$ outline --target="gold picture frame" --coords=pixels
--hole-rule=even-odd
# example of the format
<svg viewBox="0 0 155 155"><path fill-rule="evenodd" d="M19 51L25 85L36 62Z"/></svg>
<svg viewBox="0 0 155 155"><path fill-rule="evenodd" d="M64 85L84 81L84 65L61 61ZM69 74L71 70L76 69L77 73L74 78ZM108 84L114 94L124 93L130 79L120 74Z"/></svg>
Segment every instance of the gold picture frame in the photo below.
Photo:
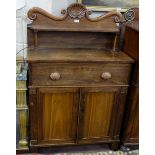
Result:
<svg viewBox="0 0 155 155"><path fill-rule="evenodd" d="M83 0L77 0L77 2L83 4L89 9L93 11L110 11L119 10L121 12L125 12L126 11L130 8L132 8L130 7L120 7L108 6L104 5L106 6L102 5L101 6L97 5L88 5L83 3ZM139 3L139 0L133 0L131 1L135 1L135 2L132 7L133 7L138 7ZM87 1L89 0L84 0Z"/></svg>

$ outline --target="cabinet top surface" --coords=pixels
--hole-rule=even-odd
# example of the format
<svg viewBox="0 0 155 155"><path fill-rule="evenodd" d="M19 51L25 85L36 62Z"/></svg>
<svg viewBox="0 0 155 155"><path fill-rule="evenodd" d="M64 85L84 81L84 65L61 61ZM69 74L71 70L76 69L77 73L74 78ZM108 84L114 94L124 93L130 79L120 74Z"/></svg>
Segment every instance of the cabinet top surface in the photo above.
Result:
<svg viewBox="0 0 155 155"><path fill-rule="evenodd" d="M28 51L27 61L32 62L108 62L125 63L133 63L133 59L123 52L108 52L103 50L95 49L32 49Z"/></svg>

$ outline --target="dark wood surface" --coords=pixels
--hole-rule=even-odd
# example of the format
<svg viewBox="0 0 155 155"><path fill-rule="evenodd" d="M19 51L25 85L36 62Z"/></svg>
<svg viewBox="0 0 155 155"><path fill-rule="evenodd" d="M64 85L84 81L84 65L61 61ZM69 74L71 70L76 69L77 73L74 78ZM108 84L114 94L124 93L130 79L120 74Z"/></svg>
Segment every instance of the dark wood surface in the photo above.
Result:
<svg viewBox="0 0 155 155"><path fill-rule="evenodd" d="M127 27L136 31L139 31L139 21L133 21L131 22L128 23L124 25L128 26Z"/></svg>
<svg viewBox="0 0 155 155"><path fill-rule="evenodd" d="M124 44L123 48L124 52L125 52L135 60L135 63L132 68L132 72L130 80L130 87L127 100L128 101L126 107L124 118L124 125L122 129L122 142L123 144L128 146L133 145L138 145L139 143L139 22L138 11L136 8L136 17L135 21L132 22L127 24L124 26L125 30L124 35Z"/></svg>
<svg viewBox="0 0 155 155"><path fill-rule="evenodd" d="M44 49L35 49L29 50L28 56L27 57L27 61L30 62L105 62L105 63L109 62L122 63L132 63L135 61L123 52L117 52L107 51L100 49L63 49L65 48L61 49L46 49L42 48Z"/></svg>
<svg viewBox="0 0 155 155"><path fill-rule="evenodd" d="M99 49L112 50L114 47L114 43L116 35L115 33L104 33L94 32L96 33L88 32L72 32L62 31L58 32L48 31L33 32L32 30L28 29L28 37L30 38L28 41L29 47L34 47L34 45L36 49L36 47L45 48L84 48L82 49L88 48ZM117 43L115 46L116 46L117 49ZM83 36L81 39L81 35ZM57 46L58 45L60 46Z"/></svg>
<svg viewBox="0 0 155 155"><path fill-rule="evenodd" d="M123 130L124 131L123 134L123 143L126 145L138 145L139 143L139 103L138 105L139 101L139 87L134 85L132 85L129 92L130 96L128 98L128 104L126 110L126 120L124 122L124 126L125 126Z"/></svg>
<svg viewBox="0 0 155 155"><path fill-rule="evenodd" d="M84 24L85 21L81 20L80 23L80 24L76 24L75 25L74 20L72 20L71 25L69 28L68 25L64 25L62 28L62 25L56 25L51 27L51 25L30 25L27 27L31 30L40 32L38 31L53 31L51 32L55 31L62 32L60 31L67 32L108 32L112 33L115 32L119 32L118 28L115 25L115 28L107 27L105 29L104 25L94 25L97 23L92 23L91 25L88 21L87 25L88 24L87 26L85 22ZM80 28L81 24L82 24L83 24L83 28L82 29Z"/></svg>
<svg viewBox="0 0 155 155"><path fill-rule="evenodd" d="M121 109L122 105L123 107L125 102L120 102L121 87L116 87L112 86L114 87L91 88L85 88L81 89L82 99L81 98L80 109L79 128L78 140L79 138L79 143L88 143L103 142L114 141L115 139L116 143L119 139L119 130L115 130L118 128L117 123L115 125L111 122L117 122L117 121L121 122L122 117L119 117L117 114L117 110L121 110L120 113L123 113L123 108ZM118 116L116 118L115 115L117 115Z"/></svg>
<svg viewBox="0 0 155 155"><path fill-rule="evenodd" d="M93 18L89 17L90 12L81 4L73 4L68 7L66 11L62 10L63 16L61 17L56 17L39 8L34 8L28 11L28 16L33 22L28 27L28 56L27 60L29 63L29 97L30 119L30 149L37 151L38 148L44 147L68 145L76 145L102 143L111 143L111 148L115 149L118 148L120 131L129 81L131 66L134 60L124 53L118 50L118 46L119 28L116 23L122 18L120 13L116 12L110 12L99 17Z"/></svg>
<svg viewBox="0 0 155 155"><path fill-rule="evenodd" d="M134 21L131 23L126 25L125 28L124 40L124 44L123 51L124 51L133 58L137 60L139 59L139 51L138 53L139 49L139 31L138 26L139 28L139 23L138 21ZM132 24L132 28L131 26Z"/></svg>
<svg viewBox="0 0 155 155"><path fill-rule="evenodd" d="M84 144L101 143L101 142L105 143L118 142L119 140L119 130L118 121L121 125L122 115L124 110L125 100L124 100L127 93L127 87L113 86L106 86L108 87L94 88L89 87L85 88L56 88L58 87L50 88L38 88L35 90L30 89L30 109L31 113L35 114L37 119L35 121L31 116L30 119L31 125L35 130L31 136L31 146L42 146L61 145ZM35 101L31 99L34 95L36 96ZM119 115L117 113L119 109Z"/></svg>
<svg viewBox="0 0 155 155"><path fill-rule="evenodd" d="M47 143L56 144L71 144L76 142L76 138L77 120L79 96L78 91L79 93L78 88L41 88L37 90L38 104L38 120L37 118L38 124L38 131L37 135L38 139L38 144L49 144Z"/></svg>
<svg viewBox="0 0 155 155"><path fill-rule="evenodd" d="M119 64L107 63L109 64L99 63L97 64L91 63L44 63L35 63L30 66L31 74L30 81L31 81L30 85L33 86L75 86L102 85L126 85L124 84L128 85L128 81L130 76L131 65L129 64ZM52 80L50 77L51 74L56 72L60 74L60 79L56 80ZM104 79L100 76L104 73L107 72L111 74L111 78L109 79Z"/></svg>

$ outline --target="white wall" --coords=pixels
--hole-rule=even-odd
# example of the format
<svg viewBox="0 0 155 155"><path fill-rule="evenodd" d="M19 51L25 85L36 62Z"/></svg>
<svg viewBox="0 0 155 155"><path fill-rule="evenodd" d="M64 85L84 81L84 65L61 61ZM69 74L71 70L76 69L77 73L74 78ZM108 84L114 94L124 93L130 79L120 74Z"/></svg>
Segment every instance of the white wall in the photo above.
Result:
<svg viewBox="0 0 155 155"><path fill-rule="evenodd" d="M26 10L27 12L30 8L35 7L40 7L45 10L49 12L51 12L52 4L52 0L26 0ZM54 0L55 2L58 0Z"/></svg>
<svg viewBox="0 0 155 155"><path fill-rule="evenodd" d="M20 0L16 0L16 6L17 4L21 4L21 1L24 6L23 8L16 10L16 53L20 50L26 47L27 47L27 25L28 21L26 15L27 12L30 8L35 7L40 7L49 12L59 16L62 9L64 9L70 4L76 2L76 0ZM22 56L26 57L27 50L26 49L24 50L18 54L18 56ZM21 5L17 5L19 6Z"/></svg>
<svg viewBox="0 0 155 155"><path fill-rule="evenodd" d="M22 8L16 11L16 53L20 50L26 47L27 47L27 33L26 29L27 25L27 19L26 15L25 8ZM23 51L18 54L18 55L22 56L23 55ZM26 57L26 50L24 50L24 54Z"/></svg>
<svg viewBox="0 0 155 155"><path fill-rule="evenodd" d="M52 5L51 12L55 15L61 15L61 10L67 8L67 6L71 4L72 3L76 2L76 0L52 0Z"/></svg>

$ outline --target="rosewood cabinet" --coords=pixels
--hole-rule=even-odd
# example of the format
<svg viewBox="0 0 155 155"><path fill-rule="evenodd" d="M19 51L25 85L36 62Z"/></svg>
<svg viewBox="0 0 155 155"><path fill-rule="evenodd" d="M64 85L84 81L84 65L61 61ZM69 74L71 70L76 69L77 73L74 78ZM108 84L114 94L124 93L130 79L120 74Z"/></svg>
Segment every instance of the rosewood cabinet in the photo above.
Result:
<svg viewBox="0 0 155 155"><path fill-rule="evenodd" d="M29 98L30 120L30 146L31 150L35 148L59 146L64 145L78 145L104 143L111 144L112 149L117 149L120 141L120 132L129 82L130 73L133 61L128 55L118 49L118 41L119 29L114 20L116 16L121 20L121 14L114 12L109 13L96 18L90 18L88 10L83 5L75 3L69 6L66 11L61 12L65 15L62 17L56 17L39 8L34 8L28 11L28 16L33 22L28 25L28 43L29 47L27 60L29 64Z"/></svg>
<svg viewBox="0 0 155 155"><path fill-rule="evenodd" d="M124 121L122 131L122 143L127 146L129 146L138 145L139 143L139 9L134 8L135 14L135 20L129 23L124 25L124 40L123 51L125 52L135 60L135 62L132 68L132 71L130 81L130 86L127 100L126 111L124 117Z"/></svg>

